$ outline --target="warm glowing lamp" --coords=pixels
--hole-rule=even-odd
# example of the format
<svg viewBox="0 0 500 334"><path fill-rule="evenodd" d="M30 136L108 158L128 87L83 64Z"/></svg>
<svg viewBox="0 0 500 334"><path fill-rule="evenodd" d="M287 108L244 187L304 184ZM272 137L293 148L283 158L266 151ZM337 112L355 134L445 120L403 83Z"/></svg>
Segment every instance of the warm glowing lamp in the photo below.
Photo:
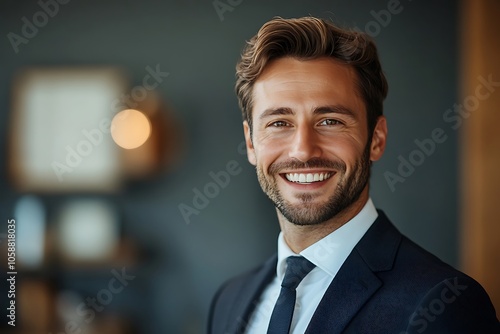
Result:
<svg viewBox="0 0 500 334"><path fill-rule="evenodd" d="M125 149L134 149L139 147L145 143L151 134L151 124L145 114L137 110L131 109L126 109L116 114L112 121L111 128L111 135L116 144Z"/></svg>

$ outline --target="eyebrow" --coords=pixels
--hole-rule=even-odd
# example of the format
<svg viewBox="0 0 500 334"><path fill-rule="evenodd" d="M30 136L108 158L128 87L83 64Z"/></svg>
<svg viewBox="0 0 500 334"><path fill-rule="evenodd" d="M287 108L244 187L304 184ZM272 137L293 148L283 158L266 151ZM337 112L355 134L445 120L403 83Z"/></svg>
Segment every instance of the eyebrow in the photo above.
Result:
<svg viewBox="0 0 500 334"><path fill-rule="evenodd" d="M352 118L356 118L355 113L351 109L341 105L330 105L326 106L322 106L318 107L313 110L313 114L326 114L333 113L342 114L348 116ZM270 108L265 110L259 117L259 119L264 119L271 116L282 115L293 115L295 114L291 108L285 107L278 108Z"/></svg>
<svg viewBox="0 0 500 334"><path fill-rule="evenodd" d="M279 107L281 108L271 108L264 110L264 112L260 114L259 119L263 119L271 116L282 115L293 115L294 113L291 108L283 107Z"/></svg>
<svg viewBox="0 0 500 334"><path fill-rule="evenodd" d="M313 112L315 114L321 114L336 113L345 115L354 118L356 118L355 114L350 108L340 105L330 105L328 106L323 106L315 108Z"/></svg>

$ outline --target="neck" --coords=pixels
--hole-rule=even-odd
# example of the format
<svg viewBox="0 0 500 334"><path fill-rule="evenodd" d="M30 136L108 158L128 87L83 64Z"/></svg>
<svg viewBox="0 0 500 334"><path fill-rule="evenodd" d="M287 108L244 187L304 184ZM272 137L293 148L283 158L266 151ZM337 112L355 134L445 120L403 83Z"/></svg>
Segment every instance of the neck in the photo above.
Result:
<svg viewBox="0 0 500 334"><path fill-rule="evenodd" d="M292 251L297 254L339 228L348 222L360 212L368 200L368 187L366 187L357 200L344 210L328 220L320 224L314 225L306 225L304 226L292 224L277 209L279 222L284 239Z"/></svg>

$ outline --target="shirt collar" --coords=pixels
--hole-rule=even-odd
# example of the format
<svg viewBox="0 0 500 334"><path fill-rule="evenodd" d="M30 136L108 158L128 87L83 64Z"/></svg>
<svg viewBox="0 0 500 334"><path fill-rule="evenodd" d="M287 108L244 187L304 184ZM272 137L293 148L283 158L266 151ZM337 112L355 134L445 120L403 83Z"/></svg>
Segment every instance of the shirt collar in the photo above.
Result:
<svg viewBox="0 0 500 334"><path fill-rule="evenodd" d="M328 274L334 277L348 256L378 216L376 209L370 197L362 209L358 214L345 224L320 240L303 250L300 254ZM284 239L282 232L278 236L278 250L277 277L279 281L282 281L285 273L286 265L286 258L290 256L298 256L289 247Z"/></svg>

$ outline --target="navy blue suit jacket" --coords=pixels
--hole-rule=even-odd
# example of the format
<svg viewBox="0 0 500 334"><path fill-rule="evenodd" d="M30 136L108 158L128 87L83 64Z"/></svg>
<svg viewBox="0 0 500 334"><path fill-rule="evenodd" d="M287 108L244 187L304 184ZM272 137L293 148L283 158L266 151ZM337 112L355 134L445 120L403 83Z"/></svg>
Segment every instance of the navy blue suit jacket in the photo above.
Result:
<svg viewBox="0 0 500 334"><path fill-rule="evenodd" d="M500 326L495 314L495 310L485 290L472 278L446 264L405 237L395 228L381 210L378 218L355 247L342 266L324 295L309 324L306 333L316 334L325 333L384 333L406 334L421 333L468 333L475 334L500 333ZM209 317L208 334L244 333L249 319L263 291L275 276L277 257L273 256L261 266L224 284L219 290L213 300Z"/></svg>

